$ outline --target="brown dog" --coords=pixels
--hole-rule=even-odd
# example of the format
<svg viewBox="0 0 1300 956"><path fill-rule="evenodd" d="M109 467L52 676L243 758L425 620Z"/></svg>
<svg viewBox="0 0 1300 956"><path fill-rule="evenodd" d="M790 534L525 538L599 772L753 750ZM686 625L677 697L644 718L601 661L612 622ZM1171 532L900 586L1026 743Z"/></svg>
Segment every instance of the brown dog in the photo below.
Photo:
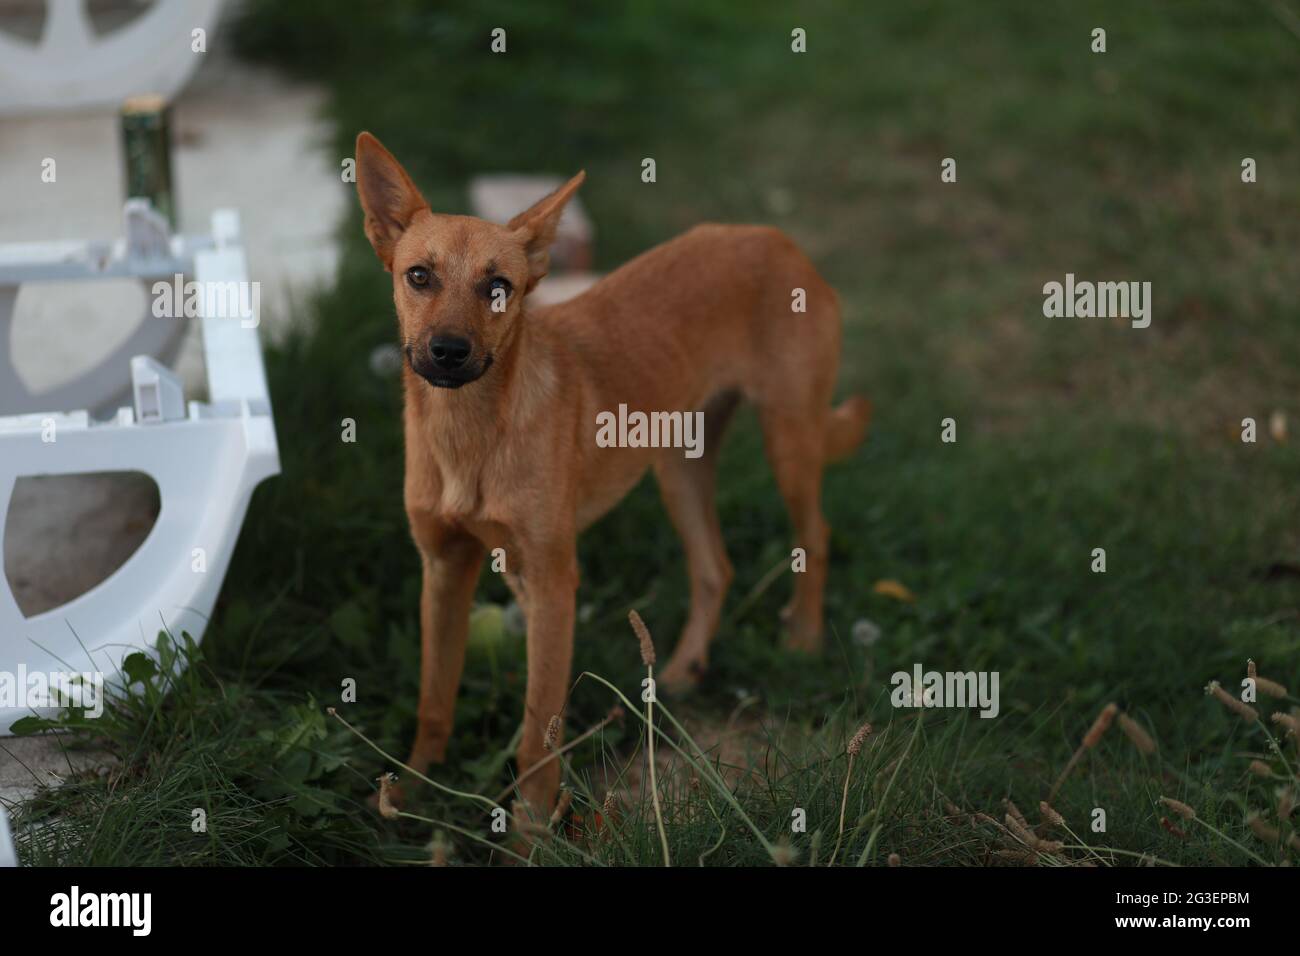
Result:
<svg viewBox="0 0 1300 956"><path fill-rule="evenodd" d="M723 430L741 396L756 405L771 465L807 561L786 612L789 646L810 651L820 648L828 532L819 502L822 466L856 448L866 430L871 406L860 396L830 408L839 355L840 323L837 296L788 236L769 227L705 225L651 249L567 303L531 309L525 297L548 272L548 254L563 208L585 178L583 173L503 226L471 217L434 214L397 160L365 131L356 142L357 181L367 236L392 279L405 356L405 502L413 537L423 561L421 685L417 736L408 762L419 771L442 759L450 736L473 596L485 555L496 550L526 618L528 678L518 772L522 776L544 757L544 730L563 707L570 678L578 569L575 540L580 532L618 502L651 467L686 551L691 588L689 619L659 682L670 690L692 685L702 673L732 573L713 502L715 473ZM616 415L678 413L677 420L703 423L702 447L601 447L597 424ZM561 767L553 760L520 784L522 798L544 819L556 797Z"/></svg>

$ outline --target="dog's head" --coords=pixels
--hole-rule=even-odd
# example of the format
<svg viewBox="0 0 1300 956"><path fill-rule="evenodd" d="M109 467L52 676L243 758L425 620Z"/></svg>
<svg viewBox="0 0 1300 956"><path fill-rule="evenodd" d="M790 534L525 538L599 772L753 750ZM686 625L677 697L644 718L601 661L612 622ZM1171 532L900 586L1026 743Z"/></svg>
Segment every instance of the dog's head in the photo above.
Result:
<svg viewBox="0 0 1300 956"><path fill-rule="evenodd" d="M405 353L413 370L435 387L458 388L476 380L489 370L499 348L511 339L513 325L519 321L524 297L549 270L549 251L564 207L586 177L581 171L566 184L503 226L473 217L434 214L398 161L369 132L361 132L356 143L356 178L364 215L365 232L385 268L392 274L396 307Z"/></svg>

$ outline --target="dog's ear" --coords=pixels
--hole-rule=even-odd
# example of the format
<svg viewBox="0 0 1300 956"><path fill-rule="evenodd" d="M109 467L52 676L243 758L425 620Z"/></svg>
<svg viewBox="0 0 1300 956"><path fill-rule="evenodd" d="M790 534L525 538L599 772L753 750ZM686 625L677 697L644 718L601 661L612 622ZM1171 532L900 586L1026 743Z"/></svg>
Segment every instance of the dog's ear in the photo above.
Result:
<svg viewBox="0 0 1300 956"><path fill-rule="evenodd" d="M391 272L394 247L415 214L428 205L402 166L384 146L371 133L363 131L358 136L355 149L357 187L364 214L364 230L385 268Z"/></svg>
<svg viewBox="0 0 1300 956"><path fill-rule="evenodd" d="M527 254L530 271L528 290L532 289L548 272L550 262L549 247L554 240L560 219L565 206L585 180L585 171L580 171L564 185L512 219L506 226L520 235Z"/></svg>

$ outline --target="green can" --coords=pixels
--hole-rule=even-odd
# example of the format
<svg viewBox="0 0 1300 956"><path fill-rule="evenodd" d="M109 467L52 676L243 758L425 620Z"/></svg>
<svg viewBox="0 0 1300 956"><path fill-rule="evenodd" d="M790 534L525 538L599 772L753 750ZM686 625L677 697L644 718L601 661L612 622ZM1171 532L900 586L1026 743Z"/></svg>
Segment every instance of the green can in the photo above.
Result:
<svg viewBox="0 0 1300 956"><path fill-rule="evenodd" d="M166 218L174 231L177 225L177 213L173 189L171 155L171 121L170 108L163 97L156 95L131 97L122 105L121 118L126 198L147 198L156 210Z"/></svg>

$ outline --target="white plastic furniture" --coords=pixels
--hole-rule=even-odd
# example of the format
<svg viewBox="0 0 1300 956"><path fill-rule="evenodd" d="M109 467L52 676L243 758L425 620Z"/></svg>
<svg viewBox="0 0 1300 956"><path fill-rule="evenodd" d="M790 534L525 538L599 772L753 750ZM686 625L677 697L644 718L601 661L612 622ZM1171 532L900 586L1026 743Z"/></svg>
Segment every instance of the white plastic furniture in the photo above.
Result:
<svg viewBox="0 0 1300 956"><path fill-rule="evenodd" d="M172 278L159 270L169 263L180 269L198 247L211 244L211 239L180 240L173 259L167 221L144 200L130 200L125 207L126 235L125 241L16 243L0 246L0 414L30 413L53 408L83 408L93 413L103 410L108 402L124 398L130 382L123 375L124 364L135 354L172 358L186 329L184 322L162 322L151 319L148 303L143 318L126 340L87 371L65 384L37 393L31 392L19 376L13 352L12 333L13 314L22 282L140 277L147 285L155 278ZM133 251L129 257L121 254L127 246Z"/></svg>
<svg viewBox="0 0 1300 956"><path fill-rule="evenodd" d="M0 115L79 110L95 107L119 107L129 96L158 93L168 100L182 87L204 54L193 51L193 30L212 31L221 0L160 0L134 21L98 37L85 11L84 0L46 0L46 17L41 37L36 45L0 31Z"/></svg>
<svg viewBox="0 0 1300 956"><path fill-rule="evenodd" d="M18 865L16 854L8 828L7 819L4 808L0 806L0 868L14 867Z"/></svg>
<svg viewBox="0 0 1300 956"><path fill-rule="evenodd" d="M105 422L94 421L86 410L30 412L0 417L0 541L15 480L21 476L136 471L149 475L158 486L161 511L141 547L110 577L65 605L25 619L4 575L0 575L0 671L54 673L100 671L110 687L118 678L122 658L136 650L150 651L160 630L201 638L227 569L253 488L279 471L279 457L256 322L202 314L202 332L210 401L183 403L179 379L148 355L121 361L118 374L132 385L133 403ZM172 282L177 273L200 284L248 282L236 213L224 209L213 215L211 236L198 239L167 237L164 223L139 199L127 203L128 239L109 243L58 243L0 246L0 287L24 282L125 277ZM0 735L26 714L53 715L55 708L0 707ZM183 319L151 318L146 323L181 326Z"/></svg>

